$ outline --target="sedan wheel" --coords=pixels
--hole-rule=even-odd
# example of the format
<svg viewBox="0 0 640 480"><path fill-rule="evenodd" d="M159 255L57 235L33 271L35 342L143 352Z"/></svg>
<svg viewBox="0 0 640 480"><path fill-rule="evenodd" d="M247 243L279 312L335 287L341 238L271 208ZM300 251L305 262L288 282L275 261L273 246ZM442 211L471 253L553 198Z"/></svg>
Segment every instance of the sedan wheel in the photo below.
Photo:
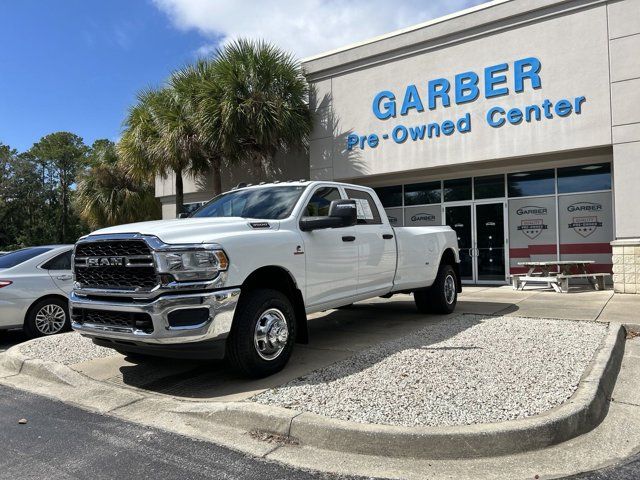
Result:
<svg viewBox="0 0 640 480"><path fill-rule="evenodd" d="M68 309L68 302L60 298L54 297L48 297L40 300L34 303L27 314L25 319L24 330L29 337L38 337L56 334L70 329L70 323Z"/></svg>
<svg viewBox="0 0 640 480"><path fill-rule="evenodd" d="M36 314L35 321L35 325L38 331L39 332L44 335L51 335L59 332L64 328L66 321L66 313L61 306L54 304L47 304L41 308Z"/></svg>

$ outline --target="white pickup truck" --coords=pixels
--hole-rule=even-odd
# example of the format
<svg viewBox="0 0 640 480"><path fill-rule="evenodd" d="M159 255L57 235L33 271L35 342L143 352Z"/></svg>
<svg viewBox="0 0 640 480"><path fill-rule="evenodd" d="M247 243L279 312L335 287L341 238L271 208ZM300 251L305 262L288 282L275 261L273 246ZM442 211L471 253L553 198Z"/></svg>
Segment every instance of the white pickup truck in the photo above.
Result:
<svg viewBox="0 0 640 480"><path fill-rule="evenodd" d="M271 374L285 367L296 342L308 343L307 314L340 307L373 297L412 292L419 312L452 313L460 290L457 236L449 227L391 227L376 193L371 188L334 182L302 181L239 187L218 196L186 218L131 224L102 229L80 239L75 246L73 258L74 288L69 298L72 327L95 343L128 354L199 358L226 358L241 374L257 377Z"/></svg>

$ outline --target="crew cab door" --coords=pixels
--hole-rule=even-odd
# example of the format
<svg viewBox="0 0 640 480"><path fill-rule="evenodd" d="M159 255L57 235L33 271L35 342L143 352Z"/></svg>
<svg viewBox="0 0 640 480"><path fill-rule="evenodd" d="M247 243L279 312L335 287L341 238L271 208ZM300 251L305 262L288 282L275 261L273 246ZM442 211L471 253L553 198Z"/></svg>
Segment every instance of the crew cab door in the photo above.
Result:
<svg viewBox="0 0 640 480"><path fill-rule="evenodd" d="M388 223L383 222L379 209L371 194L365 190L345 188L345 192L348 198L355 200L358 211L358 219L355 228L356 243L358 250L358 280L357 295L387 293L391 290L395 274L397 257L396 248L396 242L393 229Z"/></svg>
<svg viewBox="0 0 640 480"><path fill-rule="evenodd" d="M306 288L305 303L308 308L323 304L331 304L343 300L349 304L349 299L355 295L357 283L358 251L355 241L355 227L321 229L305 232L300 232L304 243L304 253L306 261ZM339 188L327 186L317 186L303 211L302 216L328 216L330 201L342 199Z"/></svg>

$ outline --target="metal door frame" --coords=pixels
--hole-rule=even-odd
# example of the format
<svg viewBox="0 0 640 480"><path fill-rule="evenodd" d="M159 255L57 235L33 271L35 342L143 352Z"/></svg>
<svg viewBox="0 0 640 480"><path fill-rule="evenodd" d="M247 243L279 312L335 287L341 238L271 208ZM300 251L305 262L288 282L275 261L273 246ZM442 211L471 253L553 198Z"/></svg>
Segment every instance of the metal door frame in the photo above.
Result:
<svg viewBox="0 0 640 480"><path fill-rule="evenodd" d="M442 211L441 211L443 222L446 226L446 208L451 207L468 206L471 210L471 243L472 245L470 255L472 259L472 280L463 279L461 283L469 285L504 285L508 284L509 260L508 223L507 199L503 199L469 200L442 203ZM477 220L476 205L486 205L488 204L502 204L503 208L503 221L505 276L504 280L479 280L478 265L477 228Z"/></svg>

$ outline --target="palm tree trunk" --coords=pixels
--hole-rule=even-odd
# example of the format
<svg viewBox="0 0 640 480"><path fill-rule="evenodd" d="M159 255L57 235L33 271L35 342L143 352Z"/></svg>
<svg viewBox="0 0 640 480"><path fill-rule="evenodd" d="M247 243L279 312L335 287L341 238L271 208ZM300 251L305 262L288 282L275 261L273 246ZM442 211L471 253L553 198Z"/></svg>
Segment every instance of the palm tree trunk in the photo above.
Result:
<svg viewBox="0 0 640 480"><path fill-rule="evenodd" d="M183 212L184 206L183 180L182 175L182 170L178 170L174 171L175 177L175 187L176 209L176 217Z"/></svg>
<svg viewBox="0 0 640 480"><path fill-rule="evenodd" d="M221 170L221 163L219 158L214 158L210 160L212 175L212 183L214 197L222 193Z"/></svg>
<svg viewBox="0 0 640 480"><path fill-rule="evenodd" d="M253 159L253 179L253 183L257 184L264 180L264 171L262 162L262 158L260 154L254 154Z"/></svg>

